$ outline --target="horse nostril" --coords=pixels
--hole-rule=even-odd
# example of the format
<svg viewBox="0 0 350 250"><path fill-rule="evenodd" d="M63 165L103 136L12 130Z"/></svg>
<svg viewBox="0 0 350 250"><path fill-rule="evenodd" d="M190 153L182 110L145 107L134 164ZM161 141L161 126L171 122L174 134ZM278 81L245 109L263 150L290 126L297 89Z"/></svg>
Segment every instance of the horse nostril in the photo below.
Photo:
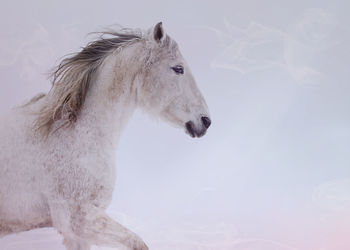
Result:
<svg viewBox="0 0 350 250"><path fill-rule="evenodd" d="M190 121L185 124L185 125L188 132L191 136L191 137L195 137L196 135L194 129L194 125L192 121Z"/></svg>
<svg viewBox="0 0 350 250"><path fill-rule="evenodd" d="M209 117L204 116L202 117L201 118L201 119L203 123L206 128L209 128L210 124L211 126L211 121Z"/></svg>

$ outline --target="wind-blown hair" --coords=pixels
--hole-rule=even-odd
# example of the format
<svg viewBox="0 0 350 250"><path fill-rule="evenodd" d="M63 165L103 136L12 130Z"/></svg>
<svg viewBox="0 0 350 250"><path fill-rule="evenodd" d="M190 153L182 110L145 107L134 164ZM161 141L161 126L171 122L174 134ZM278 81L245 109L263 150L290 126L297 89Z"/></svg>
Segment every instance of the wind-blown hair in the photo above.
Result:
<svg viewBox="0 0 350 250"><path fill-rule="evenodd" d="M81 110L93 76L104 60L110 53L119 48L126 46L139 40L142 38L142 34L136 31L123 29L121 32L101 32L98 39L91 42L79 52L62 60L60 64L55 69L52 74L52 87L50 91L46 96L44 103L35 122L35 126L38 132L45 136L49 134L55 121L62 120L62 126L74 124Z"/></svg>

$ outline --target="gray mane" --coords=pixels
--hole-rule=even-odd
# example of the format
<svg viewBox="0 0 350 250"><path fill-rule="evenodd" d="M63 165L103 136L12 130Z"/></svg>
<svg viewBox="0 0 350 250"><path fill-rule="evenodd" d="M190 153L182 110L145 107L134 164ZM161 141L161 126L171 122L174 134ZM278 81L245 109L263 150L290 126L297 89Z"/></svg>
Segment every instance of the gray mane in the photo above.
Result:
<svg viewBox="0 0 350 250"><path fill-rule="evenodd" d="M52 87L45 99L45 103L37 117L35 124L37 130L46 137L50 133L53 123L58 120L64 120L63 125L71 125L76 121L85 99L92 77L107 56L112 52L118 49L140 40L143 34L130 30L122 30L122 32L101 32L99 38L89 43L79 52L62 60L61 62L52 73Z"/></svg>

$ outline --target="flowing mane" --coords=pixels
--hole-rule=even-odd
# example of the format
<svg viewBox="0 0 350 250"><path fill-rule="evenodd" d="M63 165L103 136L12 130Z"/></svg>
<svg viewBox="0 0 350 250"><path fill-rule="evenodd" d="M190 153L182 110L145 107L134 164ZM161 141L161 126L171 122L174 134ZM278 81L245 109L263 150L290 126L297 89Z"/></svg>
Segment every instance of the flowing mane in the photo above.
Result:
<svg viewBox="0 0 350 250"><path fill-rule="evenodd" d="M142 36L141 32L137 32L133 30L124 29L120 32L100 32L99 38L89 43L79 52L62 60L60 64L56 67L51 75L52 79L52 87L50 91L46 96L44 105L41 109L35 122L35 126L38 131L45 136L50 133L52 126L55 121L62 120L64 125L71 125L76 121L83 104L93 76L104 60L114 50L119 49L140 40Z"/></svg>

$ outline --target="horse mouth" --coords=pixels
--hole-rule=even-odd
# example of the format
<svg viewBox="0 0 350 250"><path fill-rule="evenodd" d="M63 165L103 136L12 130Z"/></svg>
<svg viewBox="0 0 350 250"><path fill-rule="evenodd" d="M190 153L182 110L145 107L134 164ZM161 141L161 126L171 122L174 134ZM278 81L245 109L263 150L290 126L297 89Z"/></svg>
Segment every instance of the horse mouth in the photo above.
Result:
<svg viewBox="0 0 350 250"><path fill-rule="evenodd" d="M203 136L206 132L206 130L208 129L204 128L201 130L200 131L196 130L194 123L191 121L190 121L185 124L186 129L186 133L190 135L193 138L198 137L198 138Z"/></svg>

